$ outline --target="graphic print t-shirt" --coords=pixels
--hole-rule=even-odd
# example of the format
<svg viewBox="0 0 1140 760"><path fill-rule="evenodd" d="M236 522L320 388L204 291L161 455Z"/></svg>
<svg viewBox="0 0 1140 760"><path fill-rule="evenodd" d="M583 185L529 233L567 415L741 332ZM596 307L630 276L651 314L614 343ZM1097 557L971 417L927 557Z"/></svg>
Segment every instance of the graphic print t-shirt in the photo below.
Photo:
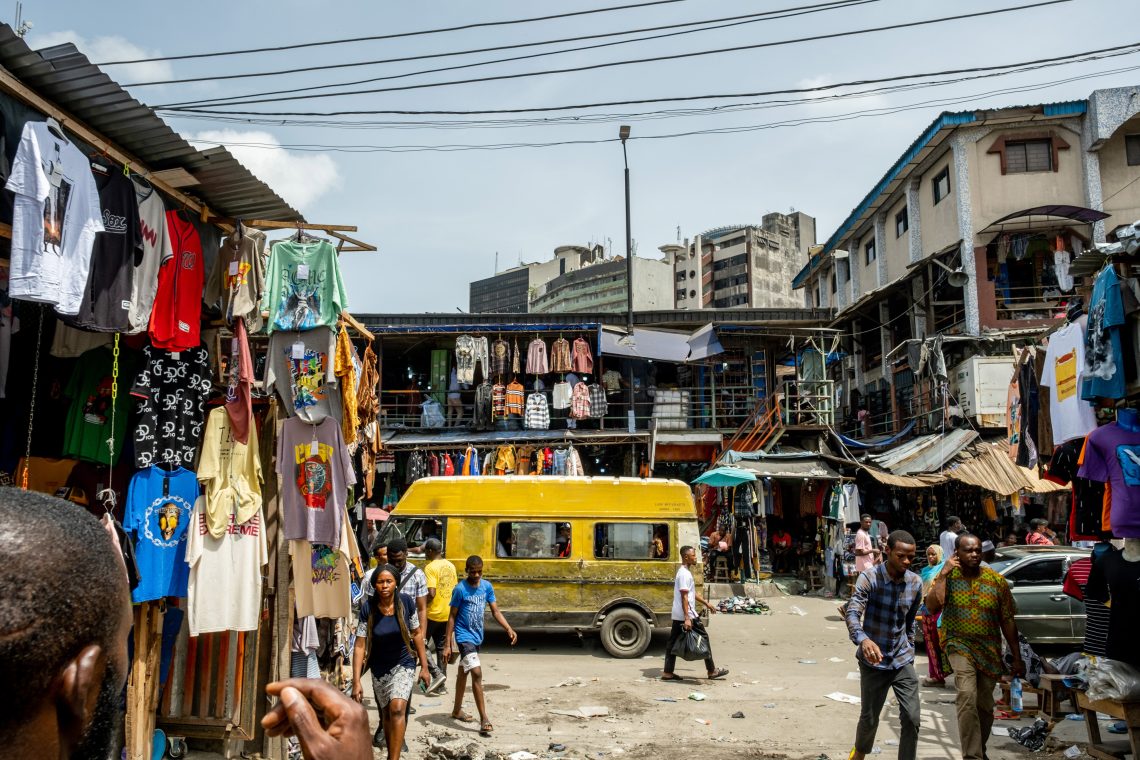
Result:
<svg viewBox="0 0 1140 760"><path fill-rule="evenodd" d="M116 463L122 450L130 404L129 390L137 365L137 356L133 351L121 350L119 360L118 394L112 411L113 354L110 348L100 347L84 353L79 359L63 393L71 400L65 427L63 453L65 457L72 457L105 464L109 464L108 438L114 438L114 458L111 464Z"/></svg>
<svg viewBox="0 0 1140 760"><path fill-rule="evenodd" d="M1096 418L1092 405L1080 398L1080 383L1085 361L1084 350L1084 328L1078 320L1066 325L1050 336L1040 385L1050 387L1049 402L1054 444L1058 445L1071 439L1084 436L1096 428Z"/></svg>
<svg viewBox="0 0 1140 760"><path fill-rule="evenodd" d="M53 134L44 122L25 122L6 188L15 193L11 256L10 295L15 298L53 304L60 315L74 315L78 313L86 284L95 234L103 230L99 194L87 159L74 144Z"/></svg>
<svg viewBox="0 0 1140 760"><path fill-rule="evenodd" d="M243 229L240 237L235 233L223 239L207 280L204 299L207 306L219 308L227 322L240 318L247 319L251 332L259 332L262 324L260 308L264 288L265 234L258 230Z"/></svg>
<svg viewBox="0 0 1140 760"><path fill-rule="evenodd" d="M1088 318L1085 342L1085 365L1082 378L1081 397L1087 400L1094 400L1100 397L1115 399L1123 398L1125 389L1125 373L1120 331L1125 319L1119 278L1111 266L1102 270L1096 277L1089 303Z"/></svg>
<svg viewBox="0 0 1140 760"><path fill-rule="evenodd" d="M137 603L168 597L186 597L189 569L186 563L187 530L199 489L197 479L193 472L180 467L168 473L154 466L136 473L128 490L124 528L135 533L136 541L135 553L141 581L132 594L132 602Z"/></svg>
<svg viewBox="0 0 1140 760"><path fill-rule="evenodd" d="M327 327L301 332L276 332L270 337L266 375L266 390L276 389L288 415L297 416L308 423L318 423L330 416L339 416L341 404L337 393L334 361L336 344L335 333Z"/></svg>
<svg viewBox="0 0 1140 760"><path fill-rule="evenodd" d="M468 643L477 646L481 645L484 637L484 615L487 605L497 601L491 582L483 579L474 588L465 578L456 584L451 599L450 607L456 609L455 638L457 643Z"/></svg>
<svg viewBox="0 0 1140 760"><path fill-rule="evenodd" d="M350 537L347 517L343 518L340 542L330 545L313 543L303 540L291 540L290 545L298 617L310 616L335 619L348 617L351 613L351 565L359 569L359 555L355 540Z"/></svg>
<svg viewBox="0 0 1140 760"><path fill-rule="evenodd" d="M172 258L173 252L166 222L166 210L160 195L151 187L133 179L138 210L142 249L142 253L132 275L129 317L131 334L145 332L149 324L158 285L158 274L162 262Z"/></svg>
<svg viewBox="0 0 1140 760"><path fill-rule="evenodd" d="M341 277L336 251L329 242L301 243L290 241L279 241L272 246L266 274L266 291L261 310L270 312L266 331L271 333L277 330L309 330L320 326L331 327L335 325L341 310L347 307L347 299Z"/></svg>
<svg viewBox="0 0 1140 760"><path fill-rule="evenodd" d="M138 204L134 184L117 169L108 169L104 174L96 174L95 182L98 188L104 230L96 235L91 257L90 268L82 301L75 323L86 329L105 332L125 332L129 331L133 271L141 262L143 253Z"/></svg>
<svg viewBox="0 0 1140 760"><path fill-rule="evenodd" d="M309 425L296 416L285 421L278 441L277 471L283 480L281 495L286 539L301 539L331 546L339 545L342 517L347 496L347 488L356 482L351 460L344 446L339 424L331 417L316 425Z"/></svg>
<svg viewBox="0 0 1140 760"><path fill-rule="evenodd" d="M1094 430L1086 439L1082 464L1078 472L1079 476L1090 480L1111 484L1111 530L1119 538L1140 538L1140 432L1133 432L1114 422Z"/></svg>
<svg viewBox="0 0 1140 760"><path fill-rule="evenodd" d="M190 568L187 596L190 635L228 630L241 631L256 630L260 616L262 567L268 562L267 542L260 509L248 520L239 523L233 513L219 538L211 536L207 525L203 498L198 498L191 519L185 560Z"/></svg>
<svg viewBox="0 0 1140 760"><path fill-rule="evenodd" d="M151 340L156 347L175 352L195 347L199 344L204 268L201 240L195 226L177 210L171 210L166 216L173 255L161 263L155 299L149 325Z"/></svg>
<svg viewBox="0 0 1140 760"><path fill-rule="evenodd" d="M206 402L212 389L207 349L201 345L173 354L148 345L143 351L144 366L129 391L138 401L139 420L134 434L136 466L142 468L153 464L192 465L203 430Z"/></svg>
<svg viewBox="0 0 1140 760"><path fill-rule="evenodd" d="M452 597L453 591L458 582L455 566L450 561L443 559L438 559L427 564L423 571L428 589L435 589L436 593L427 610L427 619L437 622L447 622L449 615L449 601Z"/></svg>

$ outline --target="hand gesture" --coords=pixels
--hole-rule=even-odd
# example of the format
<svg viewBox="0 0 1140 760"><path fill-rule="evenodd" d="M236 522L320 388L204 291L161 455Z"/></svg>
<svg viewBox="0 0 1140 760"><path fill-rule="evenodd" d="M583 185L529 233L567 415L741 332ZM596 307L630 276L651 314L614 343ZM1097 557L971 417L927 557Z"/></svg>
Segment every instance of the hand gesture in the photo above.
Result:
<svg viewBox="0 0 1140 760"><path fill-rule="evenodd" d="M868 638L863 641L860 646L860 650L864 661L869 665L878 665L883 659L881 651L878 645L872 640Z"/></svg>
<svg viewBox="0 0 1140 760"><path fill-rule="evenodd" d="M291 679L269 684L266 688L267 695L279 697L278 703L262 718L262 725L268 736L296 735L306 760L371 760L373 756L367 713L361 705L354 702L325 681L317 679Z"/></svg>
<svg viewBox="0 0 1140 760"><path fill-rule="evenodd" d="M939 573L939 576L946 579L953 570L960 567L960 561L957 555L953 554L946 560L942 569Z"/></svg>

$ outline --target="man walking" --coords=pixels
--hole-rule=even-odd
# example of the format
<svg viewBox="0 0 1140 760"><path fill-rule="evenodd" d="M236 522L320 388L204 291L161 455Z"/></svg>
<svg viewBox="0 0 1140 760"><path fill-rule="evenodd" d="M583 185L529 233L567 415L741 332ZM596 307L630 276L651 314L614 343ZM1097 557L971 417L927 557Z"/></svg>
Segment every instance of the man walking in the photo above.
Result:
<svg viewBox="0 0 1140 760"><path fill-rule="evenodd" d="M1005 637L1012 655L1011 671L1016 678L1026 674L1014 618L1015 606L1009 586L1003 577L991 568L982 564L981 541L971 533L958 535L956 553L948 559L936 578L925 603L931 615L942 612L941 623L943 650L948 661L946 672L954 672L957 694L956 707L963 760L984 760L986 744L993 724L994 689L1003 672L1001 635Z"/></svg>
<svg viewBox="0 0 1140 760"><path fill-rule="evenodd" d="M856 533L854 549L856 574L860 574L875 565L879 555L877 539L873 540L870 534L873 521L869 514L863 514L861 518L860 527Z"/></svg>
<svg viewBox="0 0 1140 760"><path fill-rule="evenodd" d="M408 546L404 537L396 537L387 544L388 562L400 572L399 592L408 596L414 600L421 629L427 631L427 616L428 588L425 574L414 565L407 561ZM432 678L428 691L433 691L446 683L446 679L439 667L429 657L428 662L430 674ZM409 701L408 715L416 714Z"/></svg>
<svg viewBox="0 0 1140 760"><path fill-rule="evenodd" d="M1051 531L1048 521L1042 518L1035 518L1030 521L1030 531L1027 536L1026 544L1030 545L1051 546L1055 544L1056 534Z"/></svg>
<svg viewBox="0 0 1140 760"><path fill-rule="evenodd" d="M959 517L955 516L951 516L946 519L946 529L940 534L939 543L943 551L943 556L948 559L954 556L956 549L956 540L959 534L963 529L963 525Z"/></svg>
<svg viewBox="0 0 1140 760"><path fill-rule="evenodd" d="M427 587L427 616L426 643L429 649L434 649L437 659L437 666L440 672L439 685L429 690L429 694L446 693L446 659L443 654L445 648L451 596L457 583L457 575L454 565L449 561L442 558L442 544L437 538L429 538L425 543L425 554L428 561L424 569Z"/></svg>
<svg viewBox="0 0 1140 760"><path fill-rule="evenodd" d="M889 689L893 690L899 705L901 729L898 757L902 760L915 760L920 722L920 708L917 678L913 667L914 653L915 619L923 597L921 577L909 570L915 555L915 540L908 532L897 530L888 535L886 561L867 570L858 577L853 595L846 608L846 622L852 642L858 647L856 656L859 663L861 692L861 710L854 746L848 760L862 760L872 750L882 708Z"/></svg>
<svg viewBox="0 0 1140 760"><path fill-rule="evenodd" d="M675 577L671 632L666 648L665 661L661 681L679 681L684 680L674 674L676 656L672 651L675 644L686 631L695 630L709 640L708 634L696 612L695 601L698 601L708 609L711 614L715 614L715 608L696 593L695 583L690 568L696 563L696 550L690 546L682 546L680 551L682 563ZM711 640L709 655L704 661L709 679L722 679L729 673L728 669L716 667L711 652Z"/></svg>

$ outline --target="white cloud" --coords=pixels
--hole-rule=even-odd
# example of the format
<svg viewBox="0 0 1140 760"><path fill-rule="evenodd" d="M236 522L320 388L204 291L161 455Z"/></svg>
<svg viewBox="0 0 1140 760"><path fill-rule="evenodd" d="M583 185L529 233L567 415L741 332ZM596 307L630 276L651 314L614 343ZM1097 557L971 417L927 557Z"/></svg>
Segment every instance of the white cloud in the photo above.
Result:
<svg viewBox="0 0 1140 760"><path fill-rule="evenodd" d="M101 36L88 39L73 30L29 35L28 44L32 49L37 50L71 42L95 64L106 61L131 60L161 56L161 52L155 49L145 49L119 36ZM169 61L155 61L151 62L108 67L104 70L117 82L128 83L171 80L175 77L173 69Z"/></svg>
<svg viewBox="0 0 1140 760"><path fill-rule="evenodd" d="M244 131L227 129L200 132L189 136L199 148L207 148L217 144L225 145L241 163L269 185L291 204L302 209L339 184L340 173L332 157L326 153L305 153L286 150L272 134L262 131Z"/></svg>

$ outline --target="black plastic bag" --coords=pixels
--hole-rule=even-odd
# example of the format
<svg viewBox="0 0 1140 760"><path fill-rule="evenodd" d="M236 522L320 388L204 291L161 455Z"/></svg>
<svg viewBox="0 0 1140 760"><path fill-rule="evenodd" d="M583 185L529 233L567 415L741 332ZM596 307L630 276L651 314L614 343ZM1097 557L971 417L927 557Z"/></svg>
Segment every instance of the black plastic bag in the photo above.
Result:
<svg viewBox="0 0 1140 760"><path fill-rule="evenodd" d="M1032 751L1036 752L1041 751L1044 747L1046 739L1050 731L1049 725L1044 719L1038 718L1031 727L1009 729L1009 735L1014 741Z"/></svg>
<svg viewBox="0 0 1140 760"><path fill-rule="evenodd" d="M709 657L711 652L708 640L706 636L694 629L690 629L682 634L673 645L671 653L680 658L687 661L703 660Z"/></svg>

